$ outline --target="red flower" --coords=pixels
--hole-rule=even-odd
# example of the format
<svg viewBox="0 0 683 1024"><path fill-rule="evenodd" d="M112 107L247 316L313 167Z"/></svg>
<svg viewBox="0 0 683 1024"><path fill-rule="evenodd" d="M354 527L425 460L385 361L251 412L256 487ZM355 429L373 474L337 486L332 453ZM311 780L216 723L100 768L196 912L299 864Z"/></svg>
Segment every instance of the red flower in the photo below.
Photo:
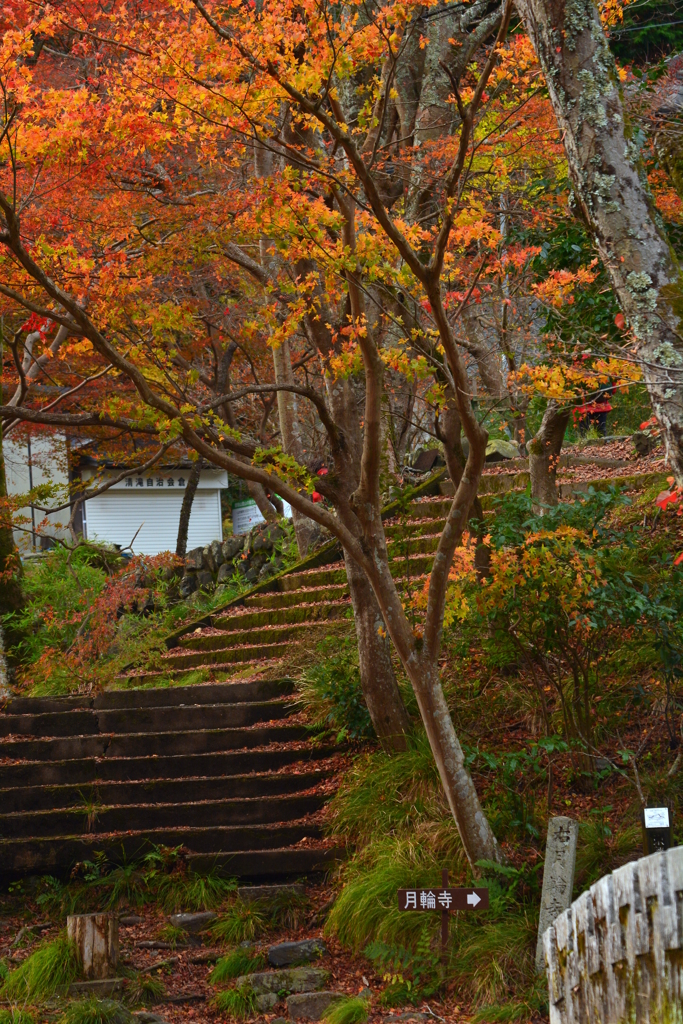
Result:
<svg viewBox="0 0 683 1024"><path fill-rule="evenodd" d="M323 500L323 497L319 492L315 491L312 494L312 501L315 503L319 502Z"/></svg>

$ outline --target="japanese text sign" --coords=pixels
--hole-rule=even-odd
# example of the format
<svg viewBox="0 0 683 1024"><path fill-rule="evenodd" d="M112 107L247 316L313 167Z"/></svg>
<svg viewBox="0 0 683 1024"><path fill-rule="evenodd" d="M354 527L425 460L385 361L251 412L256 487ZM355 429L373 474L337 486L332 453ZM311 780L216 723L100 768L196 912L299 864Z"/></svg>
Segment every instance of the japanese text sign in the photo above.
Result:
<svg viewBox="0 0 683 1024"><path fill-rule="evenodd" d="M487 888L436 888L430 889L404 889L398 890L398 905L400 910L426 911L430 910L449 911L480 909L487 909L489 905L489 893Z"/></svg>

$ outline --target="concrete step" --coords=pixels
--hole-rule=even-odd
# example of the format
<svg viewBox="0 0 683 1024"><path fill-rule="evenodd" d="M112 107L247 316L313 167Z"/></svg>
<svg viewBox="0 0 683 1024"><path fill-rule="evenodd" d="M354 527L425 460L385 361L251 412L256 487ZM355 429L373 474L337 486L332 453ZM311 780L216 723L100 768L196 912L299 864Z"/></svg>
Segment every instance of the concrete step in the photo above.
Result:
<svg viewBox="0 0 683 1024"><path fill-rule="evenodd" d="M333 585L347 585L346 573L343 563L335 563L333 566L310 570L303 572L290 574L281 578L279 584L282 591L286 592L297 591L303 588L312 588L329 587Z"/></svg>
<svg viewBox="0 0 683 1024"><path fill-rule="evenodd" d="M41 739L15 739L0 742L0 758L9 758L18 760L51 761L79 758L140 757L146 755L163 755L171 751L178 754L198 754L253 747L305 739L308 734L305 727L297 725L257 726L251 729L226 729L183 731L160 733L132 733L121 736L78 736Z"/></svg>
<svg viewBox="0 0 683 1024"><path fill-rule="evenodd" d="M426 534L430 535L435 534L440 535L446 523L446 518L440 518L434 519L430 518L423 521L413 521L394 523L389 523L384 525L385 535L389 544L400 541L406 538L416 538Z"/></svg>
<svg viewBox="0 0 683 1024"><path fill-rule="evenodd" d="M245 599L244 606L251 609L257 607L260 613L274 609L293 607L306 607L341 601L349 598L349 591L348 584L346 580L320 587L313 586L296 589L289 591L275 591L271 593L256 595Z"/></svg>
<svg viewBox="0 0 683 1024"><path fill-rule="evenodd" d="M309 633L311 628L321 624L314 621L291 624L269 624L265 626L249 628L229 628L237 625L242 617L238 616L231 620L223 620L225 627L220 633L212 632L199 634L195 632L180 639L179 646L187 649L208 651L224 649L229 646L249 645L255 647L262 645L266 646L273 643L295 641Z"/></svg>
<svg viewBox="0 0 683 1024"><path fill-rule="evenodd" d="M332 584L328 587L318 587L302 588L292 591L274 591L270 594L256 594L252 597L245 598L244 607L248 608L261 615L274 609L289 608L295 608L310 609L324 606L329 603L339 606L343 602L344 607L349 607L350 598L348 588L348 583L344 582L339 584ZM220 617L228 619L229 615L224 615ZM243 612L238 612L240 618Z"/></svg>
<svg viewBox="0 0 683 1024"><path fill-rule="evenodd" d="M290 714L294 706L290 700L207 705L188 705L181 707L156 707L136 709L133 715L130 710L93 711L79 710L40 714L0 715L0 736L14 735L59 737L150 732L155 733L168 732L172 726L182 726L184 731L203 728L210 723L214 728L246 727L283 718Z"/></svg>
<svg viewBox="0 0 683 1024"><path fill-rule="evenodd" d="M270 598L282 598L281 604L272 603L255 607L253 611L219 615L212 618L211 623L214 628L232 630L252 630L279 625L322 622L343 617L351 612L350 599L331 600L327 591L321 591L322 596L314 601L303 601L298 604L294 602L298 592L266 595ZM339 587L341 594L349 588Z"/></svg>
<svg viewBox="0 0 683 1024"><path fill-rule="evenodd" d="M162 658L164 666L172 670L195 668L210 665L223 665L258 662L263 660L280 659L290 653L294 645L290 640L285 642L256 645L245 644L225 650L206 652L202 650L189 650L181 648L174 648L172 652ZM184 653L174 653L180 650Z"/></svg>
<svg viewBox="0 0 683 1024"><path fill-rule="evenodd" d="M438 546L440 539L440 535L430 531L420 535L409 535L403 538L394 540L388 544L388 552L390 560L394 560L407 554L412 555L420 553L427 553L434 552Z"/></svg>
<svg viewBox="0 0 683 1024"><path fill-rule="evenodd" d="M188 860L189 868L203 874L211 870L225 877L276 879L300 878L307 874L316 874L330 869L336 864L345 859L346 849L339 847L328 848L312 846L291 849L255 850L223 854L199 854L191 856Z"/></svg>
<svg viewBox="0 0 683 1024"><path fill-rule="evenodd" d="M4 713L12 715L41 714L81 709L105 710L162 707L184 707L192 705L208 705L264 701L291 694L295 690L292 679L272 679L241 682L216 683L146 689L131 688L127 689L108 690L96 695L77 695L37 698L12 697L5 706Z"/></svg>
<svg viewBox="0 0 683 1024"><path fill-rule="evenodd" d="M86 805L115 806L138 804L164 804L226 799L242 799L285 795L304 791L314 787L329 777L329 771L319 769L300 773L255 774L206 777L146 778L133 782L115 782L99 781L88 784L32 785L0 789L0 807L4 815L22 812L50 811L69 808L83 809Z"/></svg>
<svg viewBox="0 0 683 1024"><path fill-rule="evenodd" d="M57 837L83 834L157 830L172 828L200 828L210 822L212 827L270 824L300 819L319 810L325 802L324 796L314 795L292 795L185 802L132 804L113 806L84 805L78 808L0 814L0 839Z"/></svg>
<svg viewBox="0 0 683 1024"><path fill-rule="evenodd" d="M277 772L290 765L302 763L313 763L331 756L337 748L328 745L318 747L300 746L296 748L231 750L217 753L179 754L130 757L88 757L66 760L22 761L11 763L0 763L0 788L9 789L72 786L82 788L100 784L124 782L144 782L149 784L156 780L179 780L188 778L217 777L225 778L227 787L232 776L256 772Z"/></svg>
<svg viewBox="0 0 683 1024"><path fill-rule="evenodd" d="M122 864L136 859L155 846L183 847L195 854L206 854L205 863L210 863L220 856L233 853L270 850L277 851L294 846L303 840L318 841L323 837L321 827L308 821L271 825L233 826L194 828L176 828L105 834L98 833L73 836L0 840L0 874L7 879L38 873L47 873L62 877L71 871L74 865L85 860L93 860L96 853L103 853L111 864ZM260 872L252 871L248 877L257 877Z"/></svg>

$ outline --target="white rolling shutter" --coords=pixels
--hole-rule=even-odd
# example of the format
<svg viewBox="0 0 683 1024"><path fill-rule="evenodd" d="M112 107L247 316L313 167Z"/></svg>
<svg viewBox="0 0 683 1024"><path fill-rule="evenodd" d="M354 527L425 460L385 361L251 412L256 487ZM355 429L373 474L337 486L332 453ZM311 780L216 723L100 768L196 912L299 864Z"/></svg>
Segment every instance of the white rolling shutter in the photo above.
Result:
<svg viewBox="0 0 683 1024"><path fill-rule="evenodd" d="M135 554L157 554L163 551L175 551L183 493L151 490L127 491L112 489L85 502L86 535L89 540L96 539L127 548L138 528L142 526L133 544ZM187 550L208 544L213 540L222 538L220 494L219 490L198 490L195 495L189 524Z"/></svg>

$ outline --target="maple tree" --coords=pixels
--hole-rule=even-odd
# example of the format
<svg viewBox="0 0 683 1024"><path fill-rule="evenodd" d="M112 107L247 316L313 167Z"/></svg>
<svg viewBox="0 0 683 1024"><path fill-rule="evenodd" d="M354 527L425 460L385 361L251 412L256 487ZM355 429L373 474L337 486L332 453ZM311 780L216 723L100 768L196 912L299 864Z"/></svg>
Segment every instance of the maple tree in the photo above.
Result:
<svg viewBox="0 0 683 1024"><path fill-rule="evenodd" d="M0 282L14 368L13 395L0 413L15 431L33 423L88 433L102 448L146 463L176 449L192 453L245 479L267 517L286 499L297 516L300 547L306 549L307 522L328 530L343 545L358 633L364 694L378 734L388 746L404 746L408 723L391 665L388 634L412 683L444 786L470 860L498 857L441 690L438 661L450 566L468 519L483 520L476 496L487 444L484 413L509 416L516 438L528 442L525 414L532 393L564 405L617 370L611 364L574 367L575 352L557 360L541 338L549 307L564 311L596 272L589 258L579 269L538 273L539 235L562 227L568 190L557 124L542 88L534 51L522 33L502 45L513 9L477 1L448 9L394 3L372 11L351 1L337 8L311 4L205 5L199 0L136 7L67 4L42 10L14 0L0 58L3 99ZM391 575L380 510L414 419L441 439L456 491L424 595L423 622L414 629ZM552 478L552 452L541 437L544 478ZM486 548L478 531L479 569L485 571ZM48 396L40 389L48 374L59 393ZM552 185L541 194L534 182L544 174ZM473 405L472 381L483 387Z"/></svg>

